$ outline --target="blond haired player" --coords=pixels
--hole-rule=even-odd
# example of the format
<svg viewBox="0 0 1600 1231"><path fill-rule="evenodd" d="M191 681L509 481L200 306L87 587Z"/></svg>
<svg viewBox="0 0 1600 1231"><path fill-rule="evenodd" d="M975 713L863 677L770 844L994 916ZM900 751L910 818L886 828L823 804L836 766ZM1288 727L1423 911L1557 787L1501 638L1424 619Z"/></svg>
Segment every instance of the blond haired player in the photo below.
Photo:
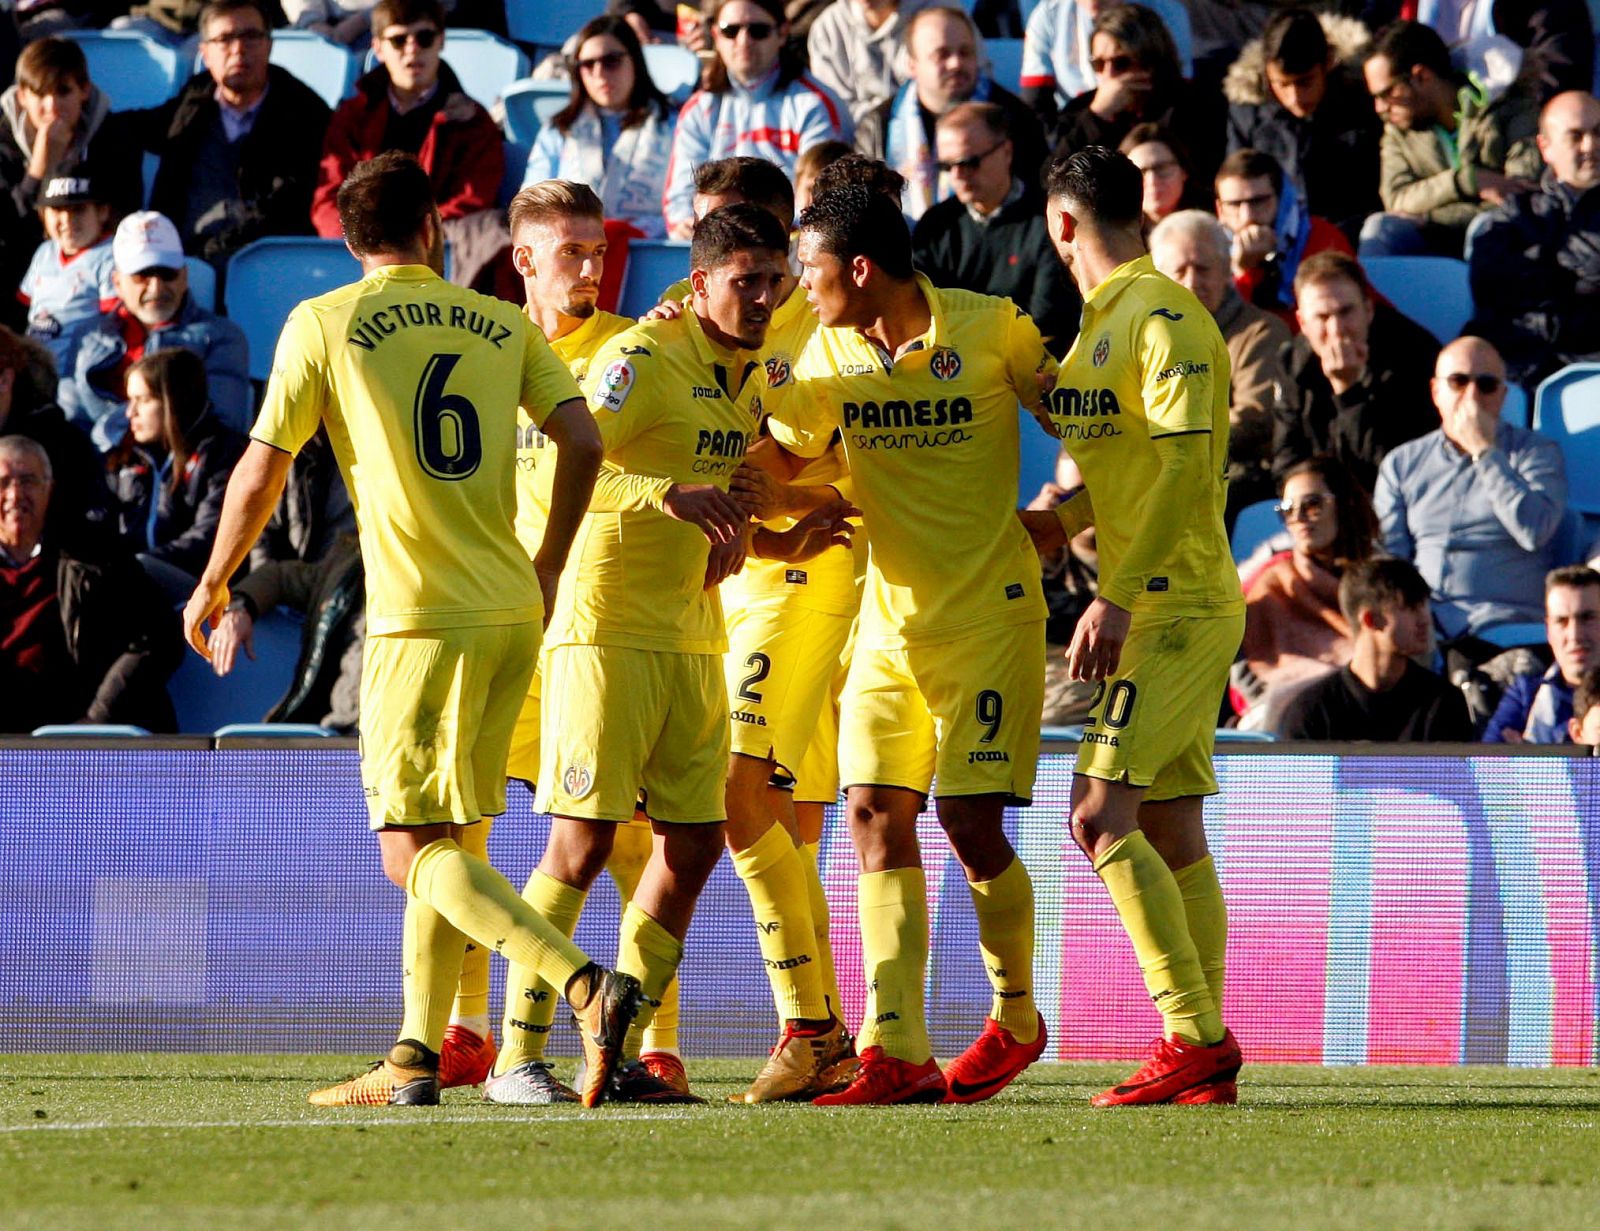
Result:
<svg viewBox="0 0 1600 1231"><path fill-rule="evenodd" d="M675 976L693 906L722 848L729 720L721 664L726 642L717 584L741 566L746 554L810 555L834 540L834 521L813 517L785 537L761 529L751 536L726 487L760 421L766 374L757 356L784 280L787 236L772 215L751 205L731 205L698 221L691 249L692 308L675 320L646 322L614 338L592 362L586 387L609 459L560 593L546 659L538 806L555 818L539 870L580 894L587 891L609 854L617 824L629 820L642 793L654 832L653 854L622 923L618 967L640 976L648 1011ZM661 1081L631 1059L619 1069L610 1096L623 1100L666 1101ZM707 548L726 504L738 512L723 541Z"/></svg>
<svg viewBox="0 0 1600 1231"><path fill-rule="evenodd" d="M467 937L531 968L562 989L580 1020L590 1079L582 1093L586 1106L602 1102L640 996L637 980L594 965L460 839L504 807L504 769L512 726L539 646L546 595L553 593L600 461L600 443L570 377L526 318L507 304L453 286L442 280L443 231L427 174L413 157L393 152L361 164L341 186L337 201L347 245L364 267L361 281L297 305L285 325L252 442L230 481L211 559L183 614L186 637L204 655L205 629L227 608L227 584L272 514L295 453L324 425L352 497L366 569L367 623L361 710L362 784L387 875L406 890L404 1020L397 1044L368 1074L312 1096L319 1105L436 1104L439 1098L438 1057ZM513 534L516 413L519 403L559 441L560 455L545 539L532 563Z"/></svg>
<svg viewBox="0 0 1600 1231"><path fill-rule="evenodd" d="M588 185L553 179L523 189L511 201L507 216L513 240L512 260L526 291L528 316L550 342L551 348L580 384L587 379L589 362L607 342L635 322L596 307L607 247L602 203ZM575 1101L576 1095L556 1078L544 1054L556 1007L556 992L531 970L513 964L507 974L503 1020L503 1049L496 1059L490 1042L486 1048L494 1070L484 1089L485 1101L529 1105ZM523 412L518 423L517 535L532 556L543 540L556 452L550 438ZM513 735L506 775L532 786L537 778L540 749L541 671L535 671ZM620 825L607 866L625 906L630 901L651 852L648 822ZM575 890L535 869L524 890L524 898L568 935L575 928L584 897ZM654 1032L662 1015L671 1016L674 1032L672 1050L647 1050L640 1058L655 1072L654 1064L682 1078L682 1064L675 1054L676 980L651 1024Z"/></svg>
<svg viewBox="0 0 1600 1231"><path fill-rule="evenodd" d="M968 1102L993 1096L1043 1052L1047 1035L1031 994L1033 909L1031 881L1002 831L1004 805L1032 794L1041 708L1044 607L1038 563L1011 511L1019 461L1017 400L1037 401L1040 373L1051 365L1035 325L1007 300L934 287L912 269L910 237L902 214L888 197L858 184L821 192L798 221L802 283L821 324L797 362L791 391L773 390L769 426L780 464L792 473L801 458L822 456L840 432L871 543L865 593L841 709L839 754L854 842L863 867L858 890L869 999L861 1030L861 1069L849 1088L814 1100L825 1106L943 1100ZM944 1075L932 1055L923 1006L929 920L915 822L936 775L938 814L969 882L994 999L984 1031Z"/></svg>
<svg viewBox="0 0 1600 1231"><path fill-rule="evenodd" d="M1216 713L1243 632L1243 602L1223 523L1229 416L1229 355L1217 326L1195 295L1154 269L1141 233L1141 173L1126 157L1100 146L1052 160L1045 176L1051 241L1084 295L1082 328L1049 397L1050 416L1086 485L1057 509L1019 514L1041 551L1053 550L1093 523L1101 562L1099 595L1079 620L1066 656L1072 678L1102 681L1080 748L1071 801L1072 834L1109 890L1163 1023L1163 1034L1140 1071L1091 1100L1097 1106L1155 1103L1233 1103L1241 1054L1221 1015L1227 913L1203 828L1202 798L1219 790L1211 762Z"/></svg>

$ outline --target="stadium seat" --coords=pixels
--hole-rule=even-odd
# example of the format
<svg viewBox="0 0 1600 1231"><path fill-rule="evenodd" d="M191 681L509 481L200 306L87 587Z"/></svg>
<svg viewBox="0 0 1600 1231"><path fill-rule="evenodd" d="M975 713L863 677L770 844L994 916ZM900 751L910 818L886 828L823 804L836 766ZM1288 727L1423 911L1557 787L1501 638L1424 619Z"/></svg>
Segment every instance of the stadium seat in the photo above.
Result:
<svg viewBox="0 0 1600 1231"><path fill-rule="evenodd" d="M508 32L513 40L540 48L558 49L588 21L606 11L606 0L506 0L505 9Z"/></svg>
<svg viewBox="0 0 1600 1231"><path fill-rule="evenodd" d="M984 40L984 47L989 58L991 75L997 84L1015 95L1020 89L1023 41L1019 38L992 38Z"/></svg>
<svg viewBox="0 0 1600 1231"><path fill-rule="evenodd" d="M1442 344L1454 340L1473 316L1474 310L1466 262L1448 257L1416 256L1366 257L1361 263L1375 289L1404 314L1429 330Z"/></svg>
<svg viewBox="0 0 1600 1231"><path fill-rule="evenodd" d="M39 727L30 732L32 736L43 738L105 738L148 737L152 733L141 727L124 724L53 724Z"/></svg>
<svg viewBox="0 0 1600 1231"><path fill-rule="evenodd" d="M1543 622L1524 622L1490 626L1477 631L1476 636L1502 649L1546 644L1548 633Z"/></svg>
<svg viewBox="0 0 1600 1231"><path fill-rule="evenodd" d="M217 740L236 738L250 739L265 738L329 738L338 736L338 732L319 725L302 723L229 723L217 729L213 734Z"/></svg>
<svg viewBox="0 0 1600 1231"><path fill-rule="evenodd" d="M332 109L351 92L359 72L359 60L347 49L308 30L280 29L273 34L270 62L286 69L302 82L313 89Z"/></svg>
<svg viewBox="0 0 1600 1231"><path fill-rule="evenodd" d="M672 100L682 102L698 87L701 69L700 61L694 53L675 43L646 44L642 51L652 82Z"/></svg>
<svg viewBox="0 0 1600 1231"><path fill-rule="evenodd" d="M637 317L654 307L664 289L687 276L689 269L688 255L690 246L687 242L636 240L630 244L627 265L617 311L622 316Z"/></svg>
<svg viewBox="0 0 1600 1231"><path fill-rule="evenodd" d="M1059 726L1047 726L1041 726L1040 733L1042 739L1072 742L1081 742L1083 731L1082 725Z"/></svg>
<svg viewBox="0 0 1600 1231"><path fill-rule="evenodd" d="M1535 394L1533 428L1559 444L1566 462L1569 507L1589 516L1600 514L1600 363L1573 364L1542 381Z"/></svg>
<svg viewBox="0 0 1600 1231"><path fill-rule="evenodd" d="M1502 407L1501 418L1503 422L1519 428L1526 429L1530 427L1530 415L1528 398L1524 389L1519 385L1508 383L1506 397Z"/></svg>
<svg viewBox="0 0 1600 1231"><path fill-rule="evenodd" d="M154 107L171 99L187 76L180 77L180 53L133 31L83 30L61 32L63 36L78 41L85 55L93 83L106 93L115 111Z"/></svg>
<svg viewBox="0 0 1600 1231"><path fill-rule="evenodd" d="M503 144L505 171L497 199L497 205L502 209L507 208L512 198L522 185L532 147L507 139Z"/></svg>
<svg viewBox="0 0 1600 1231"><path fill-rule="evenodd" d="M299 653L303 624L297 615L277 609L256 621L253 632L254 660L241 654L232 672L227 677L217 677L208 661L189 651L168 686L182 733L216 734L231 724L256 723L284 696L290 686Z"/></svg>
<svg viewBox="0 0 1600 1231"><path fill-rule="evenodd" d="M447 33L442 57L455 73L465 93L486 108L491 108L511 84L528 75L530 64L527 56L520 48L487 31L469 28L451 27ZM376 66L376 55L369 51L364 62L367 71Z"/></svg>
<svg viewBox="0 0 1600 1231"><path fill-rule="evenodd" d="M189 292L197 305L212 313L217 311L216 294L217 280L214 268L202 258L190 256L186 258L185 262L188 273Z"/></svg>
<svg viewBox="0 0 1600 1231"><path fill-rule="evenodd" d="M1025 507L1033 500L1045 483L1053 481L1061 449L1060 440L1044 434L1030 412L1018 404L1020 456L1018 487L1018 507Z"/></svg>
<svg viewBox="0 0 1600 1231"><path fill-rule="evenodd" d="M531 149L539 130L548 119L564 107L570 96L570 85L564 81L525 80L515 82L507 87L501 97L505 115L504 127L507 134L513 142Z"/></svg>
<svg viewBox="0 0 1600 1231"><path fill-rule="evenodd" d="M1257 730L1242 730L1234 728L1219 727L1214 732L1214 743L1263 743L1276 742L1276 736L1270 732Z"/></svg>
<svg viewBox="0 0 1600 1231"><path fill-rule="evenodd" d="M1240 510L1234 524L1230 545L1235 563L1241 563L1247 559L1264 543L1268 541L1283 528L1276 511L1277 500L1263 500L1251 504Z"/></svg>
<svg viewBox="0 0 1600 1231"><path fill-rule="evenodd" d="M269 375L279 333L291 309L300 301L361 278L360 266L341 240L306 237L271 237L252 242L233 256L228 263L225 294L226 314L245 331L249 344L249 374L253 380L265 381Z"/></svg>

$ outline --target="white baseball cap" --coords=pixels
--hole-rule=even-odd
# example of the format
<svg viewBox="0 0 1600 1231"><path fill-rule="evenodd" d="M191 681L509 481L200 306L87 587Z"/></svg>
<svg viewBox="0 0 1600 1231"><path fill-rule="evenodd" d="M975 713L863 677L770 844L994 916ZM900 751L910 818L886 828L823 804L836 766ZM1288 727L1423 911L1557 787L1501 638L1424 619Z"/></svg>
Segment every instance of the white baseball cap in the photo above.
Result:
<svg viewBox="0 0 1600 1231"><path fill-rule="evenodd" d="M173 222L161 213L153 211L141 211L129 215L118 225L113 242L114 269L121 274L137 274L153 268L183 269L185 260L181 239Z"/></svg>

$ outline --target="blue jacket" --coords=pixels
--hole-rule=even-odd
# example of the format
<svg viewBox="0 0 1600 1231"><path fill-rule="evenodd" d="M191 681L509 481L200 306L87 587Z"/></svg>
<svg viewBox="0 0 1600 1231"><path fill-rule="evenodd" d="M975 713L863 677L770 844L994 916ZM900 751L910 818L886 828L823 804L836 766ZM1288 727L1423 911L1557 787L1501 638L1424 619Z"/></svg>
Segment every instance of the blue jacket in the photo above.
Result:
<svg viewBox="0 0 1600 1231"><path fill-rule="evenodd" d="M248 375L248 342L238 324L200 308L187 294L173 320L148 334L146 354L169 347L186 347L201 357L207 372L210 400L221 425L243 434L248 433L254 418L254 394ZM80 341L74 373L61 376L58 400L69 418L89 434L102 452L107 452L121 440L126 429L123 381L127 344L123 336L124 312L119 303L93 326Z"/></svg>
<svg viewBox="0 0 1600 1231"><path fill-rule="evenodd" d="M248 443L242 435L209 422L209 415L195 431L186 465L175 486L166 483L168 458L131 443L121 464L108 477L120 534L130 552L146 553L197 576L207 564L218 526L228 479Z"/></svg>
<svg viewBox="0 0 1600 1231"><path fill-rule="evenodd" d="M1572 715L1574 688L1566 682L1558 665L1553 665L1541 675L1527 674L1515 677L1505 691L1483 734L1483 742L1505 742L1504 731L1511 730L1519 732L1527 742L1546 744L1571 742L1567 724Z"/></svg>
<svg viewBox="0 0 1600 1231"><path fill-rule="evenodd" d="M1438 430L1395 448L1381 463L1374 501L1385 550L1414 564L1432 589L1436 621L1447 638L1454 638L1495 624L1542 621L1544 576L1552 566L1567 503L1567 482L1560 447L1539 434L1501 423L1494 444L1474 462Z"/></svg>

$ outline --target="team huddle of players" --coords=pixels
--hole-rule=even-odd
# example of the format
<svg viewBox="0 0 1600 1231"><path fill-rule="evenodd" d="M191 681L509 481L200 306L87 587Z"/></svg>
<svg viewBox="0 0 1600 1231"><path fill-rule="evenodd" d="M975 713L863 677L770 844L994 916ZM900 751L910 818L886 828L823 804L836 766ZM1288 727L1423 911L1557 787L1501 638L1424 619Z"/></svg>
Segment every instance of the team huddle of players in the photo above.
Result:
<svg viewBox="0 0 1600 1231"><path fill-rule="evenodd" d="M437 1103L441 1086L478 1084L493 1103L694 1102L677 1049L676 973L696 899L726 845L749 893L779 1022L778 1043L737 1103L803 1098L825 1106L986 1100L1045 1053L1047 1025L1032 997L1033 887L1002 829L1003 807L1029 801L1038 753L1045 615L1037 556L1096 526L1102 587L1067 651L1075 675L1103 682L1079 758L1070 823L1125 923L1165 1030L1145 1065L1096 1104L1234 1102L1241 1053L1220 1018L1227 914L1200 820L1217 702L1242 630L1242 602L1222 529L1228 354L1204 307L1151 266L1140 235L1141 176L1124 157L1098 147L1057 161L1046 171L1051 238L1086 299L1081 336L1058 371L1031 319L1008 300L936 287L915 271L893 171L853 155L825 170L799 219L782 172L755 159L732 159L700 169L689 277L642 323L595 309L607 243L600 203L586 186L554 180L522 190L510 207L515 263L529 293L526 315L438 278L439 223L413 160L385 155L351 174L338 205L363 281L300 305L287 323L251 448L230 486L216 550L184 619L197 648L299 447L324 422L356 503L370 596L362 720L362 777L387 874L406 889L404 1017L395 1048L366 1074L312 1095L318 1105ZM929 922L915 822L934 783L937 814L970 887L993 1005L977 1040L943 1070L933 1057L923 1008ZM868 999L855 1037L841 1020L816 843L841 783L860 870L856 892ZM553 827L540 863L520 895L486 862L488 819L503 810L506 777L533 784ZM1016 512L1019 401L1074 455L1087 486L1054 512ZM607 870L624 898L615 971L594 965L571 941L588 889ZM557 1078L543 1051L561 995L579 1024L585 1058L570 1086ZM378 350L355 339L359 320L416 306L424 324ZM488 950L510 960L500 1048L488 1028ZM493 327L453 333L446 322L465 308Z"/></svg>

